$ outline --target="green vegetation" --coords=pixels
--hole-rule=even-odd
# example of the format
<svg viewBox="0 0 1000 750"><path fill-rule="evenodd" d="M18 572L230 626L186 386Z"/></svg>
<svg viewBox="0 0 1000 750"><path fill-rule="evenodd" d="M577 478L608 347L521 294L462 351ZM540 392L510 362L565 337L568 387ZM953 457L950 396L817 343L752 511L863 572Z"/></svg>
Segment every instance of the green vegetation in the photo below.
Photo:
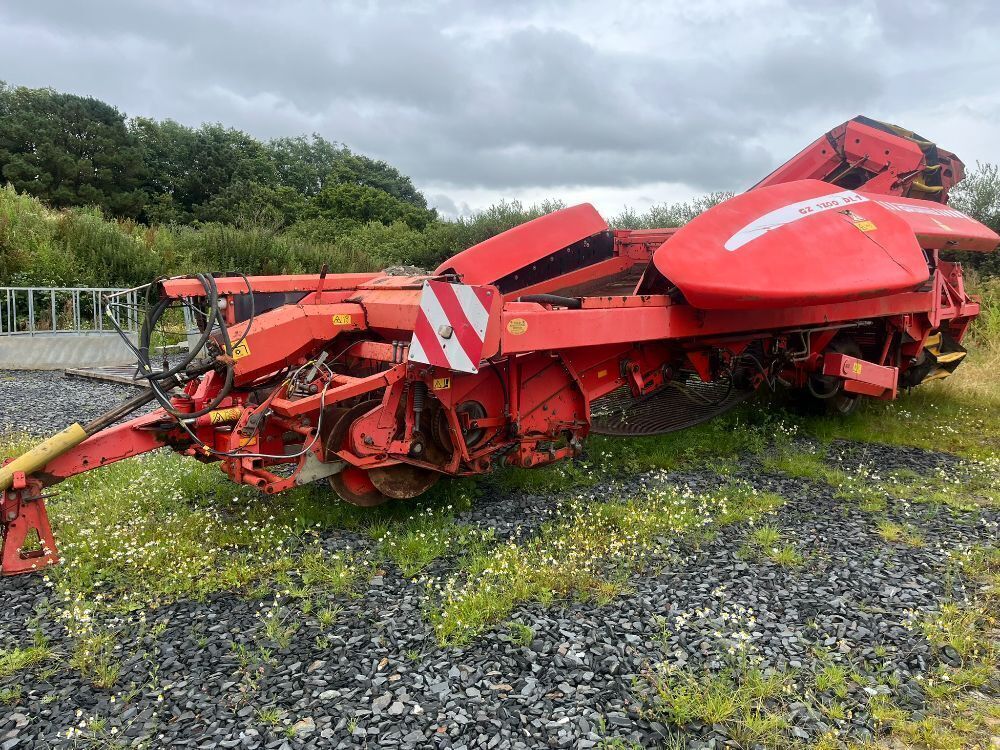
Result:
<svg viewBox="0 0 1000 750"><path fill-rule="evenodd" d="M695 722L723 726L727 735L742 747L784 748L790 744L785 730L790 725L782 700L792 676L778 672L766 673L758 669L728 670L714 674L694 674L686 670L663 667L646 675L650 690L645 703L645 711L649 717L660 720L682 729Z"/></svg>
<svg viewBox="0 0 1000 750"><path fill-rule="evenodd" d="M748 542L740 552L744 557L752 559L763 557L778 565L785 567L796 567L804 563L804 557L791 543L783 542L781 534L777 528L769 525L765 525L754 530L751 534Z"/></svg>
<svg viewBox="0 0 1000 750"><path fill-rule="evenodd" d="M996 231L1000 232L1000 165L977 162L976 167L967 174L964 180L957 185L950 191L949 204L969 214ZM1000 253L951 253L967 268L984 275L1000 276Z"/></svg>
<svg viewBox="0 0 1000 750"><path fill-rule="evenodd" d="M517 645L524 646L530 645L535 636L534 630L530 627L518 621L510 622L511 641Z"/></svg>
<svg viewBox="0 0 1000 750"><path fill-rule="evenodd" d="M627 439L598 435L587 437L585 459L572 462L567 461L533 469L505 469L497 473L493 479L503 489L543 495L592 485L612 477L627 476L658 469L671 471L710 467L726 474L734 460L743 455L760 453L765 450L775 437L796 429L781 412L760 408L760 404L749 404L733 410L713 420L682 431L656 436L631 438Z"/></svg>
<svg viewBox="0 0 1000 750"><path fill-rule="evenodd" d="M916 547L923 545L924 541L918 530L909 524L900 524L886 520L880 520L877 524L878 532L881 537L888 542L896 542Z"/></svg>
<svg viewBox="0 0 1000 750"><path fill-rule="evenodd" d="M461 561L459 572L442 580L425 579L430 603L428 614L441 644L462 644L483 630L504 620L519 602L545 601L572 596L601 603L611 600L622 588L630 572L642 565L650 550L661 545L663 539L686 534L695 536L709 526L756 518L780 506L783 499L740 482L731 482L711 494L696 493L688 488L666 484L651 488L646 496L604 502L572 500L559 509L556 519L544 525L535 536L522 545L509 541L470 555Z"/></svg>
<svg viewBox="0 0 1000 750"><path fill-rule="evenodd" d="M348 148L317 136L273 139L265 144L240 131L211 123L194 129L169 120L160 122L144 118L128 119L115 108L96 99L60 93L49 89L12 88L0 82L0 177L17 189L36 196L56 208L97 206L108 216L153 223L188 224L196 222L254 223L282 226L298 218L331 222L341 229L374 220L391 224L398 220L420 229L434 216L410 180L388 164L352 153Z"/></svg>
<svg viewBox="0 0 1000 750"><path fill-rule="evenodd" d="M837 698L842 699L846 698L848 694L848 684L849 670L843 665L833 663L829 663L824 665L820 671L815 675L815 684L818 691L825 692L832 692Z"/></svg>
<svg viewBox="0 0 1000 750"><path fill-rule="evenodd" d="M929 703L919 718L895 705L890 696L876 695L870 699L868 709L879 728L891 734L894 747L948 750L957 747L991 749L1000 723L1000 707L993 692L1000 677L997 666L1000 661L1000 644L997 640L998 613L1000 609L1000 548L976 546L951 553L955 570L979 585L970 601L944 603L934 615L911 618L910 626L920 632L938 649L952 649L962 665L958 667L942 664L922 682ZM881 750L887 746L880 741L864 746L865 750Z"/></svg>
<svg viewBox="0 0 1000 750"><path fill-rule="evenodd" d="M474 549L480 548L492 538L492 532L472 528L456 524L453 519L454 506L449 504L436 507L428 506L416 511L405 520L370 526L369 532L379 544L381 549L400 569L404 576L411 578L427 568L434 561L449 555L468 554ZM467 499L461 505L468 506Z"/></svg>
<svg viewBox="0 0 1000 750"><path fill-rule="evenodd" d="M7 677L39 664L54 657L52 650L43 642L38 642L34 645L26 648L15 647L9 650L0 650L0 678Z"/></svg>
<svg viewBox="0 0 1000 750"><path fill-rule="evenodd" d="M365 272L401 264L433 268L458 251L564 205L554 200L527 207L517 202L501 202L468 218L442 221L409 179L387 163L374 160L318 136L281 138L263 143L243 132L212 123L193 129L169 120L131 119L104 102L45 89L12 88L0 82L0 284L130 286L146 283L154 277L210 270L263 274L317 272L326 263L333 272ZM613 221L622 227L677 226L727 196L716 193L690 202L658 205L641 215L628 210ZM81 132L80 139L65 139L63 132Z"/></svg>

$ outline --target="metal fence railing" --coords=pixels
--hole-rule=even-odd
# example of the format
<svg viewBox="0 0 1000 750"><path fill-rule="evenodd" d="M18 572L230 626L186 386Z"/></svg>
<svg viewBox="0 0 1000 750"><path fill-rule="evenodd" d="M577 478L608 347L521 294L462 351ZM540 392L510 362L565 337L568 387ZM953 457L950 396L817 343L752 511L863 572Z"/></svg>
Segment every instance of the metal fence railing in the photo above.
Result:
<svg viewBox="0 0 1000 750"><path fill-rule="evenodd" d="M0 287L0 336L59 334L109 333L116 331L107 318L103 296L116 293L116 320L123 330L130 333L137 333L139 323L138 291L111 288L29 287Z"/></svg>

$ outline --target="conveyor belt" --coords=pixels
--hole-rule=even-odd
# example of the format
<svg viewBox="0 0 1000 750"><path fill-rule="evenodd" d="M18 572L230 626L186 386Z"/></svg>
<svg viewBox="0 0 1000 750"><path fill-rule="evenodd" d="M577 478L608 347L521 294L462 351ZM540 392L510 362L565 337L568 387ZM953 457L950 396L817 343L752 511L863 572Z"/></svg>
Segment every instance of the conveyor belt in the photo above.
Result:
<svg viewBox="0 0 1000 750"><path fill-rule="evenodd" d="M754 393L753 389L731 388L728 381L706 383L693 376L682 383L673 383L642 399L634 399L628 387L624 386L592 402L592 432L600 434L631 436L662 434L683 429L708 420L732 408Z"/></svg>

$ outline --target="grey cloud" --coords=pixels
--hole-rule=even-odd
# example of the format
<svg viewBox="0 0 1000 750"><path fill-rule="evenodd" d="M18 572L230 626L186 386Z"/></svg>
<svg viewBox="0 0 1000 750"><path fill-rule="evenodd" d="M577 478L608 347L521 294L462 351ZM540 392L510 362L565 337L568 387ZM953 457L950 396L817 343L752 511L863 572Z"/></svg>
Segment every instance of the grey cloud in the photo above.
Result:
<svg viewBox="0 0 1000 750"><path fill-rule="evenodd" d="M919 109L922 98L939 110L953 100L955 112L989 113L998 105L992 86L1000 61L996 44L1000 5L990 2L951 3L928 0L845 0L835 6L765 0L719 3L635 2L619 7L594 0L571 3L487 2L350 3L301 0L292 3L99 0L40 3L15 0L0 7L0 69L11 84L43 85L98 96L132 114L171 117L190 124L217 120L265 137L314 131L395 164L420 183L503 190L564 186L625 187L655 182L684 183L693 191L738 189L752 183L826 129L859 112L887 118ZM462 196L434 202L450 213ZM944 133L924 133L961 153Z"/></svg>

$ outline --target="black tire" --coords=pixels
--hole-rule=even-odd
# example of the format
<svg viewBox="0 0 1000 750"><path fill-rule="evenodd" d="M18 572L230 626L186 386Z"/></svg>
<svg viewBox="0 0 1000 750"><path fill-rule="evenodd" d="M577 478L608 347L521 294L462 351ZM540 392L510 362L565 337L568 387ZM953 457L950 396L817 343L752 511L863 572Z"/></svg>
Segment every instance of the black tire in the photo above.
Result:
<svg viewBox="0 0 1000 750"><path fill-rule="evenodd" d="M810 386L800 392L807 413L828 415L843 418L855 413L861 404L860 395L846 392L843 388L843 381L829 376L813 375L810 379ZM856 341L848 338L836 338L825 351L838 353L857 358L862 358L862 353Z"/></svg>

